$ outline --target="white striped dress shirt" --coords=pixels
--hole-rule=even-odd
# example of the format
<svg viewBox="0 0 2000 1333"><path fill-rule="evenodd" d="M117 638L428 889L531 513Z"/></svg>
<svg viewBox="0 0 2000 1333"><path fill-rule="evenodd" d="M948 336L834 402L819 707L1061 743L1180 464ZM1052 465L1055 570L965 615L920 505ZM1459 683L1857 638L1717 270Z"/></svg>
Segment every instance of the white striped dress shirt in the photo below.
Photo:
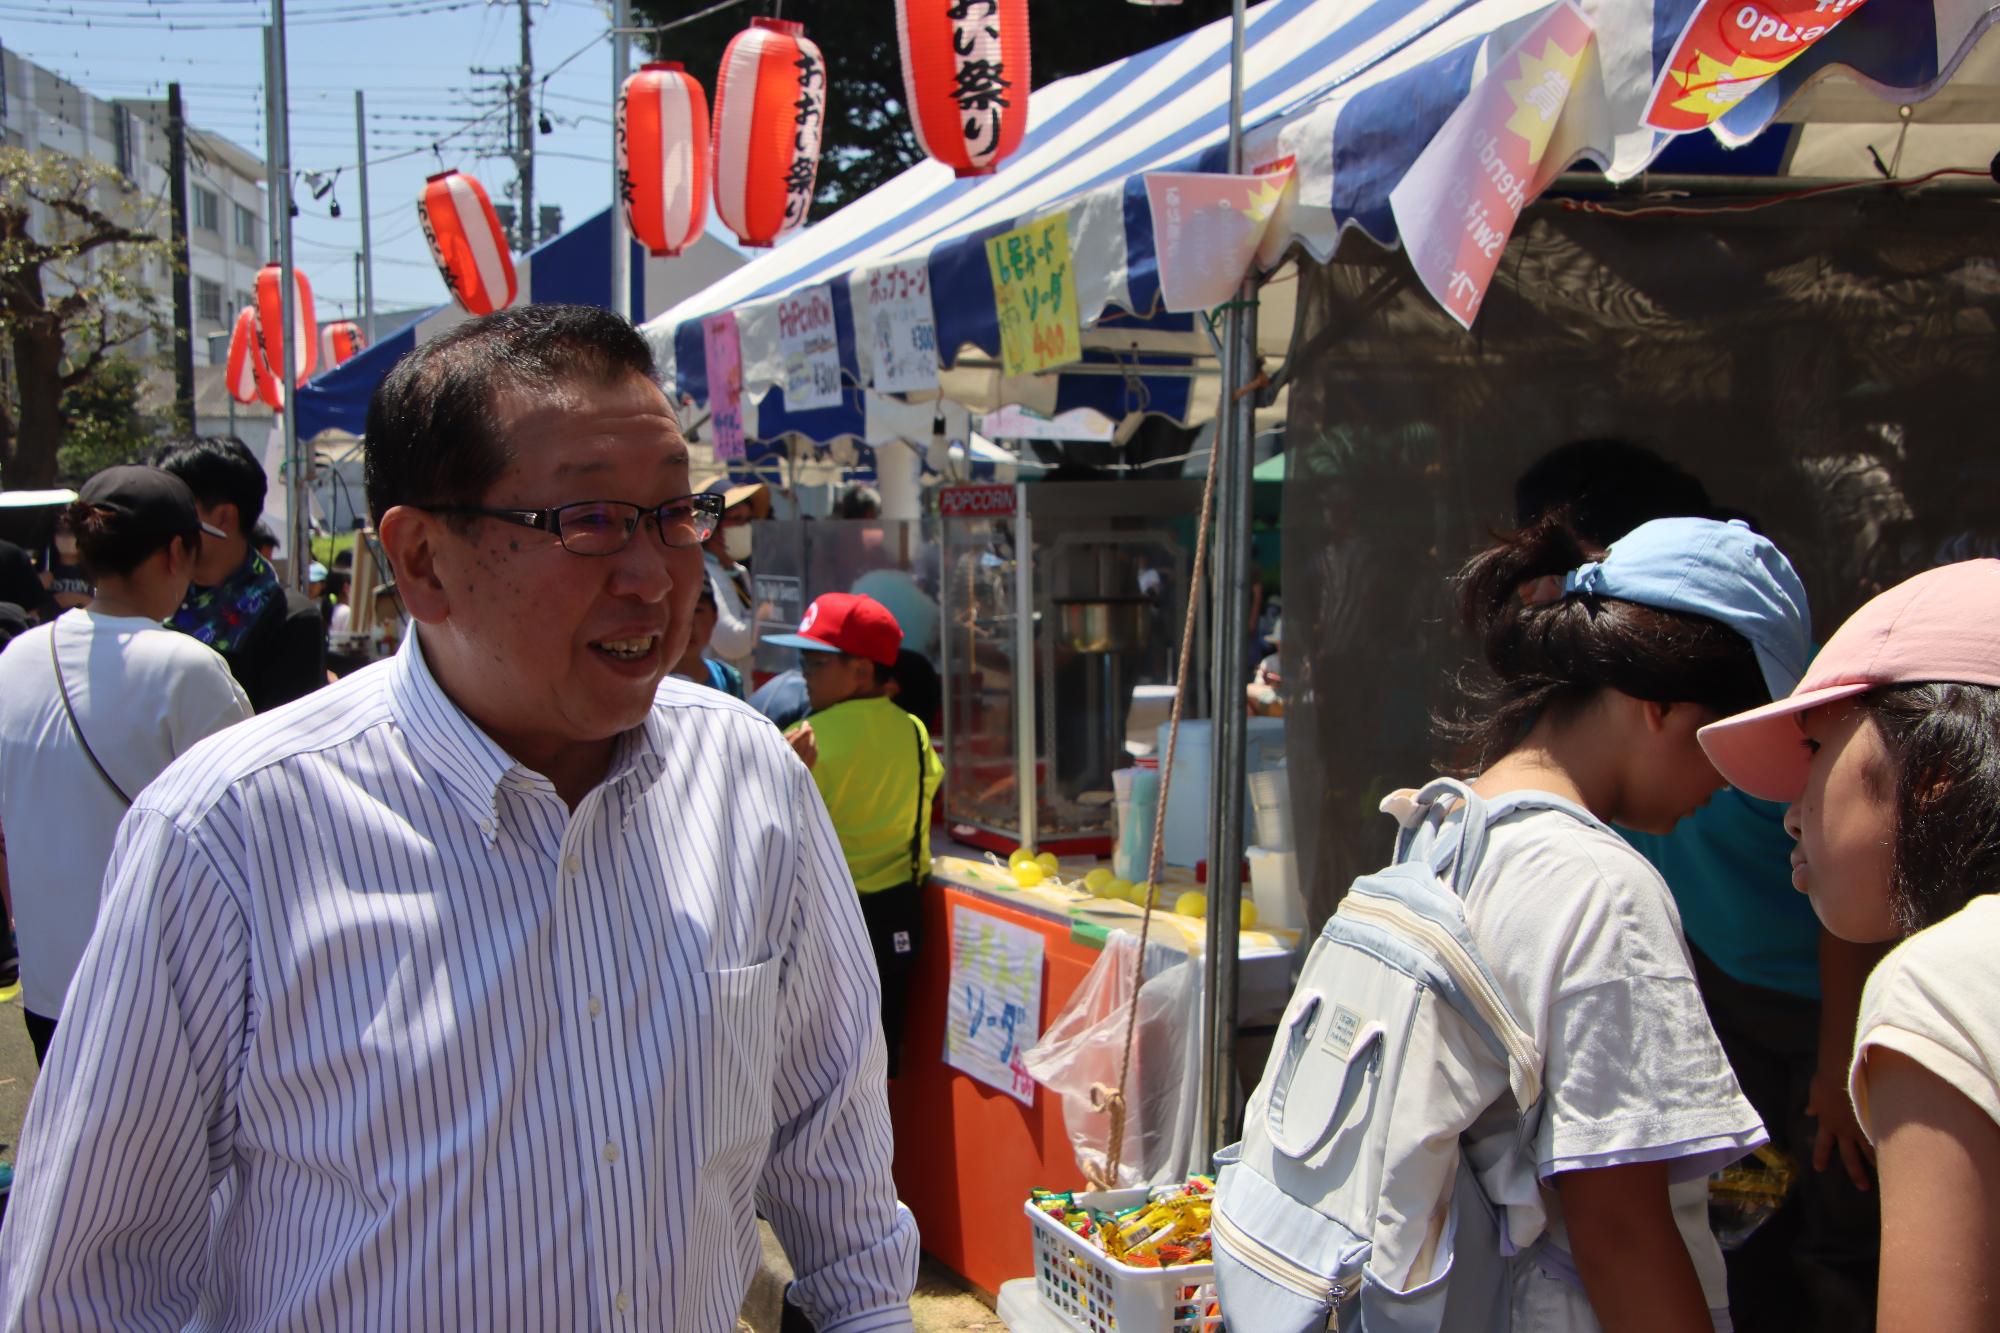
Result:
<svg viewBox="0 0 2000 1333"><path fill-rule="evenodd" d="M825 1333L907 1328L918 1253L915 1222L894 1196L876 972L842 854L809 774L768 721L720 693L668 677L644 726L622 738L607 779L570 811L547 780L514 762L442 694L411 635L398 657L202 743L146 790L121 828L101 916L29 1113L0 1251L0 1309L6 1329L731 1329L760 1253L753 1213L769 1218L800 1276L792 1295Z"/></svg>

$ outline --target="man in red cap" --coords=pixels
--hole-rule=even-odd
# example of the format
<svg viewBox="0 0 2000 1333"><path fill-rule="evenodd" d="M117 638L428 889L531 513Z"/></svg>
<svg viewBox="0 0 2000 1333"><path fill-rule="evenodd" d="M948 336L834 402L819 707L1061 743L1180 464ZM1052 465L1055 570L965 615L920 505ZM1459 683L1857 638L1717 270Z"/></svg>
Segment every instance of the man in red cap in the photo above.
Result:
<svg viewBox="0 0 2000 1333"><path fill-rule="evenodd" d="M827 807L857 889L881 980L882 1014L890 1077L897 1074L905 991L921 936L921 884L930 866L929 816L943 773L923 722L893 703L893 673L903 636L896 619L879 601L855 594L828 593L813 600L794 635L767 636L764 642L798 649L813 713L794 733L795 748L807 762Z"/></svg>

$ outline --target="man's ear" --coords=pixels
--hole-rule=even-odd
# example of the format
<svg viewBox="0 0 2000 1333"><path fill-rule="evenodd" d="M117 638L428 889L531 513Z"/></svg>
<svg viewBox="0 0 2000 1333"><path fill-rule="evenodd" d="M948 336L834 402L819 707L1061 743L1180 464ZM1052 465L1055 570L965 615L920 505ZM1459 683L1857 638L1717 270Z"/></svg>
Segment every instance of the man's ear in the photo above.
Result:
<svg viewBox="0 0 2000 1333"><path fill-rule="evenodd" d="M441 517L411 506L393 506L383 514L377 524L377 532L397 586L397 592L410 618L421 623L442 624L449 616L449 598L438 569L440 541L446 537Z"/></svg>

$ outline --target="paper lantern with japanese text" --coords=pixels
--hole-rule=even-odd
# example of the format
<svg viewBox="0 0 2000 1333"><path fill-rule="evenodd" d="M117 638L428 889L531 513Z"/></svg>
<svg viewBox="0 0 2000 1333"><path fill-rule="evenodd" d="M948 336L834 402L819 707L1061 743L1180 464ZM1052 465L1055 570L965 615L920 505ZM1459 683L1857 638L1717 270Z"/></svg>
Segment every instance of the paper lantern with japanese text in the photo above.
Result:
<svg viewBox="0 0 2000 1333"><path fill-rule="evenodd" d="M915 134L925 152L963 177L987 175L1019 145L1026 129L1030 80L1028 0L896 0L896 14L906 97Z"/></svg>
<svg viewBox="0 0 2000 1333"><path fill-rule="evenodd" d="M818 47L805 37L802 23L759 17L728 44L716 82L712 152L716 213L745 246L766 247L804 223L812 202L825 113L826 69Z"/></svg>
<svg viewBox="0 0 2000 1333"><path fill-rule="evenodd" d="M282 269L278 264L267 264L261 268L256 279L257 319L261 329L265 364L274 378L282 381L284 364ZM293 331L295 383L302 384L314 373L318 362L318 335L310 283L301 270L293 268L295 291Z"/></svg>
<svg viewBox="0 0 2000 1333"><path fill-rule="evenodd" d="M321 361L324 366L330 370L353 358L366 344L357 324L349 319L328 324L322 331Z"/></svg>
<svg viewBox="0 0 2000 1333"><path fill-rule="evenodd" d="M264 336L261 325L253 310L248 347L248 358L255 390L255 398L276 412L283 412L285 397L280 377L272 372L266 357Z"/></svg>
<svg viewBox="0 0 2000 1333"><path fill-rule="evenodd" d="M708 210L710 131L706 94L700 83L677 62L649 62L625 82L618 110L620 119L616 137L620 192L633 236L653 255L677 256L701 236Z"/></svg>
<svg viewBox="0 0 2000 1333"><path fill-rule="evenodd" d="M237 403L247 405L260 400L260 373L261 361L259 343L261 336L254 309L246 306L240 309L233 326L228 348L225 376L228 392Z"/></svg>
<svg viewBox="0 0 2000 1333"><path fill-rule="evenodd" d="M428 177L419 201L420 219L434 259L454 299L473 316L483 316L512 305L517 293L516 273L506 238L485 190L476 178L455 169Z"/></svg>

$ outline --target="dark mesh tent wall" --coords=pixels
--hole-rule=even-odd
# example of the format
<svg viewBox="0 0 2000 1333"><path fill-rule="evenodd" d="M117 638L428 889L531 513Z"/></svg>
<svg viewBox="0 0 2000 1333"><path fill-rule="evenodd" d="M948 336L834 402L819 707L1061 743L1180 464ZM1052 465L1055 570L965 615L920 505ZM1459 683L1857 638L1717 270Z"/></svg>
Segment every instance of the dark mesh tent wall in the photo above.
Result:
<svg viewBox="0 0 2000 1333"><path fill-rule="evenodd" d="M1357 238L1302 279L1290 406L1284 554L1288 754L1305 883L1315 922L1329 912L1351 876L1384 861L1391 825L1375 808L1383 792L1425 780L1441 757L1428 723L1470 647L1453 625L1451 574L1491 533L1511 521L1515 478L1549 448L1580 438L1621 437L1653 448L1698 476L1717 504L1747 513L1790 554L1808 585L1819 638L1872 593L1932 564L2000 552L2000 456L1997 452L2000 205L1986 198L1872 195L1796 202L1739 214L1622 218L1539 208L1510 245L1474 331L1461 331L1426 295L1403 259Z"/></svg>

